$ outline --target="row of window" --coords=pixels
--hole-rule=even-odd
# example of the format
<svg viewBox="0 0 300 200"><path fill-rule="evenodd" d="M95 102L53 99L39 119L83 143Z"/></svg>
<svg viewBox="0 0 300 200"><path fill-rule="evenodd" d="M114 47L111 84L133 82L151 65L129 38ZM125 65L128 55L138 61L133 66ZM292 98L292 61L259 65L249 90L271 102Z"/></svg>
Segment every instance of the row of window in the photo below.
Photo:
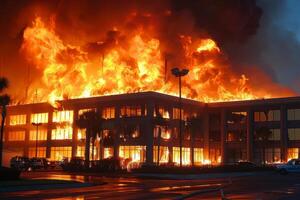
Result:
<svg viewBox="0 0 300 200"><path fill-rule="evenodd" d="M52 122L56 123L66 122L69 123L73 123L74 112L71 110L62 110L64 111L59 111L53 112ZM140 106L122 106L120 110L120 117L129 117L142 116L142 107ZM49 119L49 114L47 113L35 113L30 115L30 123L48 123ZM25 125L26 123L26 114L21 114L23 115L11 115L9 118L9 125L13 126L18 125ZM110 119L115 118L116 114L115 111L115 107L107 107L102 110L102 117L105 119ZM155 117L159 115L165 118L169 119L170 117L169 112L168 110L163 108L164 107L157 107L159 108L154 110L154 117ZM178 108L173 108L173 119L179 119L180 111ZM94 110L96 109L83 109L78 111L79 115L83 113L89 111ZM187 114L182 111L182 119L187 119ZM144 115L148 114L147 113L147 110L145 109Z"/></svg>

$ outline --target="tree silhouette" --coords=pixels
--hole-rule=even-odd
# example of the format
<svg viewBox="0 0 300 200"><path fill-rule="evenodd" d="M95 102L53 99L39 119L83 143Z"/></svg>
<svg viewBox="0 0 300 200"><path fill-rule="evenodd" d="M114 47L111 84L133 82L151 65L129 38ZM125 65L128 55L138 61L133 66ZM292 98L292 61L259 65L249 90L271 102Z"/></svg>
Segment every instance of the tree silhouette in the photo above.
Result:
<svg viewBox="0 0 300 200"><path fill-rule="evenodd" d="M97 136L101 137L102 127L104 119L102 118L100 113L95 111L88 111L81 114L76 122L76 124L79 128L84 129L86 129L85 151L85 167L87 168L89 167L90 155L90 143L92 140L93 145L92 149L92 153L94 154L94 143ZM92 155L93 156L94 158L94 155Z"/></svg>
<svg viewBox="0 0 300 200"><path fill-rule="evenodd" d="M0 94L0 99L1 113L2 118L1 122L0 139L0 166L2 166L2 162L3 146L3 145L4 127L6 115L6 106L9 104L10 100L10 96L9 96L6 94L2 94L1 96ZM1 77L0 80L0 92L1 94L4 90L4 89L8 88L9 82L8 84L8 80L5 78Z"/></svg>

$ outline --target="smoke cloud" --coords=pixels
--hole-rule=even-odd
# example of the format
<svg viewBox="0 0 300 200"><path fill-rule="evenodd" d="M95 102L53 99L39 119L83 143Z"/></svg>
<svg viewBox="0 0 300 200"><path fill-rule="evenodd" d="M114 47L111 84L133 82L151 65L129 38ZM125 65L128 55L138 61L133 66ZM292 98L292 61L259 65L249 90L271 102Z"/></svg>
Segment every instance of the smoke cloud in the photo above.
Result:
<svg viewBox="0 0 300 200"><path fill-rule="evenodd" d="M183 55L182 42L179 38L183 35L190 35L196 37L210 37L217 41L218 45L225 49L225 53L233 64L233 70L237 72L253 71L259 68L268 73L273 81L278 81L276 74L277 70L273 68L285 64L296 67L299 61L296 57L288 54L291 63L283 62L279 55L283 52L273 48L275 39L277 46L283 46L289 50L299 49L298 42L293 46L284 46L286 34L282 32L273 33L274 26L269 22L281 5L278 0L269 7L263 0L203 0L199 1L189 0L168 0L164 1L154 0L80 0L76 1L68 0L48 0L44 1L32 0L17 1L13 0L5 0L0 3L0 11L1 15L0 24L1 35L0 40L0 74L8 77L11 82L11 94L22 102L26 97L26 91L29 87L33 88L37 86L41 72L38 68L29 64L20 51L23 40L23 33L25 28L31 25L32 21L38 16L49 23L55 23L56 33L65 41L73 45L77 45L88 51L90 59L98 57L116 45L126 45L126 38L137 31L143 29L145 33L158 38L161 42L161 50L168 59L170 66L179 65L183 62L181 55ZM264 51L268 51L268 56L263 55Z"/></svg>

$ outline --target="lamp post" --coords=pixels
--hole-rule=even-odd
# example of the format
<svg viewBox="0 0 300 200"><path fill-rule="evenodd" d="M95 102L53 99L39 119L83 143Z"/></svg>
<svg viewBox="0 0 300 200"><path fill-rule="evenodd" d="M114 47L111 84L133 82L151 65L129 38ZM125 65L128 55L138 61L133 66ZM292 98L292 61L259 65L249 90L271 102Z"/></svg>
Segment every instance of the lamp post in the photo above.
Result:
<svg viewBox="0 0 300 200"><path fill-rule="evenodd" d="M181 77L182 77L188 74L189 70L188 69L184 69L180 70L179 68L173 68L171 71L173 75L179 79L179 111L180 109L179 118L179 132L180 148L180 167L182 167L182 121L182 106L181 89Z"/></svg>
<svg viewBox="0 0 300 200"><path fill-rule="evenodd" d="M37 159L38 149L38 128L41 124L42 126L42 123L37 123L33 122L32 125L35 126L36 126L36 149L35 156Z"/></svg>

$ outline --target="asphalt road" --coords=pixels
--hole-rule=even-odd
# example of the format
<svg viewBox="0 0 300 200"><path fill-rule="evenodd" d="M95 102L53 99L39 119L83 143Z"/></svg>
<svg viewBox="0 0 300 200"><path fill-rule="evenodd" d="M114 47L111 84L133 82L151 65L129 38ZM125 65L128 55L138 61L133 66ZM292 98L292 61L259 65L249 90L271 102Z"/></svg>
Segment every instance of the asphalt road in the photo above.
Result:
<svg viewBox="0 0 300 200"><path fill-rule="evenodd" d="M300 199L300 174L290 174L286 176L268 172L264 173L259 173L253 176L237 177L229 179L225 178L198 180L168 180L146 179L142 179L131 177L106 177L98 175L74 175L61 172L30 172L22 175L23 177L28 178L75 180L83 182L88 182L95 183L95 186L89 187L48 190L37 190L18 192L4 193L0 194L0 199L72 199L76 200L87 199L171 199L179 199L192 193L196 195L186 199L221 199L221 195L227 199L236 199L240 200L247 199L278 199L282 200L293 199ZM219 188L223 188L222 192Z"/></svg>

